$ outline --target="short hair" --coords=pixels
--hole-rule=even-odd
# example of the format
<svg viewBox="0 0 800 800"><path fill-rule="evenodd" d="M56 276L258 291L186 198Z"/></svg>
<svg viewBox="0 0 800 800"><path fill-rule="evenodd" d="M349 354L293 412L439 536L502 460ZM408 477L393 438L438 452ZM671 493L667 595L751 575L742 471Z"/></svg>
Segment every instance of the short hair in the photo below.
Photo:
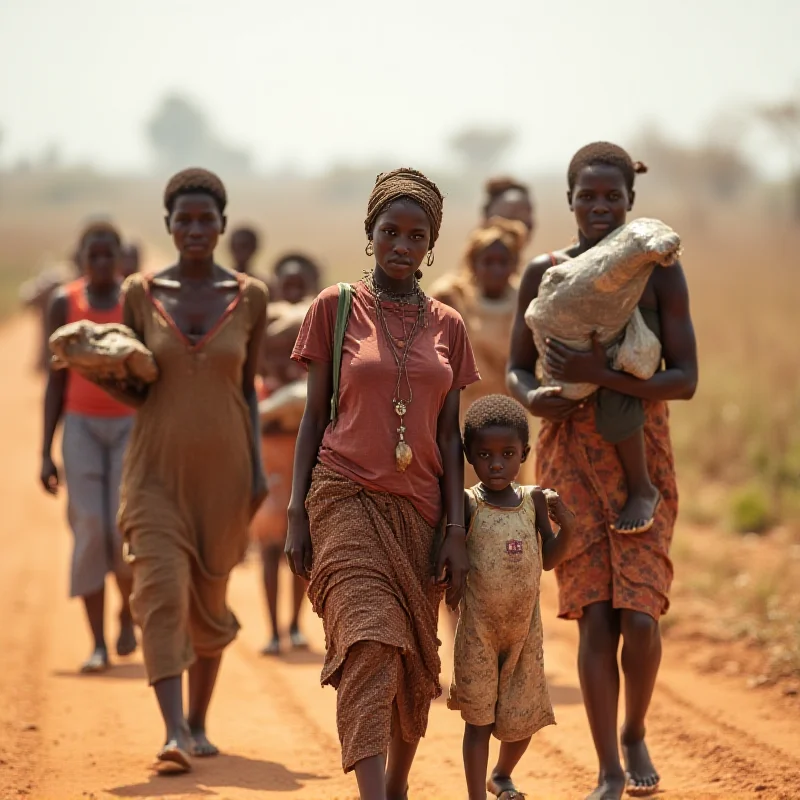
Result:
<svg viewBox="0 0 800 800"><path fill-rule="evenodd" d="M224 213L227 203L227 194L224 185L219 177L212 172L201 168L190 168L181 171L174 175L168 182L164 192L164 205L169 214L173 210L176 199L181 196L189 194L206 194L214 200L220 212Z"/></svg>
<svg viewBox="0 0 800 800"><path fill-rule="evenodd" d="M117 228L111 223L105 220L95 220L84 226L78 240L78 253L84 248L90 239L98 237L111 238L119 248L122 246L122 238Z"/></svg>
<svg viewBox="0 0 800 800"><path fill-rule="evenodd" d="M633 190L636 175L645 173L649 170L642 161L633 161L630 155L620 146L607 142L600 141L589 144L578 150L571 160L568 170L568 188L572 191L580 173L584 168L599 165L609 166L619 169L624 178L628 192Z"/></svg>
<svg viewBox="0 0 800 800"><path fill-rule="evenodd" d="M239 226L232 230L229 238L232 240L235 236L245 237L249 239L256 250L259 246L260 240L259 234L255 228L247 225Z"/></svg>
<svg viewBox="0 0 800 800"><path fill-rule="evenodd" d="M475 437L479 431L492 427L499 427L513 429L518 435L524 447L528 446L530 433L527 415L523 406L517 401L505 395L494 394L483 397L474 402L469 408L465 416L463 437L465 450L469 451Z"/></svg>
<svg viewBox="0 0 800 800"><path fill-rule="evenodd" d="M300 264L304 273L314 281L318 282L321 278L321 271L318 265L314 259L300 252L290 252L281 256L275 263L273 267L273 272L278 278L288 265L293 262Z"/></svg>
<svg viewBox="0 0 800 800"><path fill-rule="evenodd" d="M493 204L507 193L511 191L516 191L523 195L527 202L532 205L532 199L529 187L513 178L506 176L498 176L487 180L485 186L486 198L483 207L483 214L487 219L490 215L490 211Z"/></svg>

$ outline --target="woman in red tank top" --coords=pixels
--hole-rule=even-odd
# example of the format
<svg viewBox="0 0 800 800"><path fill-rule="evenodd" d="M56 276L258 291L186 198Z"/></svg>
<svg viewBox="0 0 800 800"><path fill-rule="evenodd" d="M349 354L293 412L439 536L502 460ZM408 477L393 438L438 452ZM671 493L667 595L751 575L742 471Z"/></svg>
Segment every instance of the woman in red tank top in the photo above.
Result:
<svg viewBox="0 0 800 800"><path fill-rule="evenodd" d="M50 371L44 402L44 436L42 454L41 483L48 493L56 495L62 479L52 457L52 443L59 424L63 419L63 452L65 477L69 487L68 516L74 537L70 595L83 598L95 649L82 667L81 672L97 672L108 668L109 660L104 631L105 577L110 572L114 573L121 595L120 632L116 647L119 656L130 655L137 647L129 602L131 587L130 569L122 557L122 542L116 523L122 462L133 420L133 411L73 370ZM123 322L118 268L121 246L119 233L108 223L94 223L85 230L80 241L78 257L85 276L59 289L53 299L48 313L49 333L66 324L84 319L98 323Z"/></svg>

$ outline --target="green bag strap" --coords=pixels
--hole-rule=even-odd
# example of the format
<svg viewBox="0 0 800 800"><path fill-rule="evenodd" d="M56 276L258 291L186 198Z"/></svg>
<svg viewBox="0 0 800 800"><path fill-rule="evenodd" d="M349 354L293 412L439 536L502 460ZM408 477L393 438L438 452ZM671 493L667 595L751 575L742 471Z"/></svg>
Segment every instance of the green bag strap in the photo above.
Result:
<svg viewBox="0 0 800 800"><path fill-rule="evenodd" d="M333 382L330 419L332 426L336 425L338 414L338 407L342 356L344 340L352 304L353 286L348 283L338 283L339 295L337 307L337 314L334 334L332 360L332 374Z"/></svg>

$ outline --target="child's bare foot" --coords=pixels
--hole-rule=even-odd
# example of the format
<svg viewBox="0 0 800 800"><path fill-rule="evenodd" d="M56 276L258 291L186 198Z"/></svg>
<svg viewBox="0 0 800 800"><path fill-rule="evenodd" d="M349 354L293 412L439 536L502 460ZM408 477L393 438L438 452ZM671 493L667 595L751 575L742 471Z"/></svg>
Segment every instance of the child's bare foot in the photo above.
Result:
<svg viewBox="0 0 800 800"><path fill-rule="evenodd" d="M81 674L95 674L103 672L107 670L109 666L109 658L106 646L98 646L87 660L83 664L80 669Z"/></svg>
<svg viewBox="0 0 800 800"><path fill-rule="evenodd" d="M116 651L118 656L123 657L129 656L136 651L138 644L136 638L134 624L130 618L124 619L120 619L120 631L116 646Z"/></svg>
<svg viewBox="0 0 800 800"><path fill-rule="evenodd" d="M589 795L587 796L586 800L621 800L625 791L626 783L626 779L624 775L601 775L599 779L597 788Z"/></svg>
<svg viewBox="0 0 800 800"><path fill-rule="evenodd" d="M660 777L653 764L643 737L636 739L626 738L624 730L621 737L621 743L628 782L627 793L632 796L642 797L653 794L659 789Z"/></svg>
<svg viewBox="0 0 800 800"><path fill-rule="evenodd" d="M646 532L652 527L656 510L662 497L657 488L651 485L646 491L629 494L627 501L620 514L614 527L617 532L625 534L637 534Z"/></svg>
<svg viewBox="0 0 800 800"><path fill-rule="evenodd" d="M494 773L487 783L487 790L499 800L524 800L525 795L517 790L510 776L501 776Z"/></svg>
<svg viewBox="0 0 800 800"><path fill-rule="evenodd" d="M196 728L190 729L191 741L191 752L193 756L201 758L219 755L219 749L208 740L204 729Z"/></svg>

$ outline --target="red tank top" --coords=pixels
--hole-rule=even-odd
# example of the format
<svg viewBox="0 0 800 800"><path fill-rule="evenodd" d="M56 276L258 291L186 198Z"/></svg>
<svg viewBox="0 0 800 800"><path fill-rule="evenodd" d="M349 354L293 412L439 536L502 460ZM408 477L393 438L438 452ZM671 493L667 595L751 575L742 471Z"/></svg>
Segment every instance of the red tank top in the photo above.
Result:
<svg viewBox="0 0 800 800"><path fill-rule="evenodd" d="M133 415L134 410L112 398L103 390L76 372L70 371L67 380L65 402L65 412L98 417L115 418ZM86 280L82 278L69 284L65 288L67 295L67 324L85 319L100 324L109 323L122 323L122 294L115 306L109 309L95 309L88 302Z"/></svg>

